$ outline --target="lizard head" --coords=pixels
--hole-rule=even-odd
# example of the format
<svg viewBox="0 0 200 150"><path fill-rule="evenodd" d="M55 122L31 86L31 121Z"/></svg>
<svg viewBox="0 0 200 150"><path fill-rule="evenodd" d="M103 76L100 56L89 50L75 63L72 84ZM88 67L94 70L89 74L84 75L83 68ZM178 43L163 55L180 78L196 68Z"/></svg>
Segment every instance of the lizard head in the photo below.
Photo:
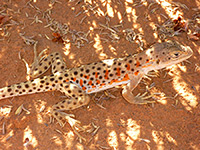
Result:
<svg viewBox="0 0 200 150"><path fill-rule="evenodd" d="M153 69L159 69L163 68L176 64L185 60L192 56L193 52L191 48L188 46L184 46L179 43L178 42L169 40L169 41L161 43L156 44L151 47L151 48L146 51L146 55L150 57L152 61L151 62L153 66Z"/></svg>

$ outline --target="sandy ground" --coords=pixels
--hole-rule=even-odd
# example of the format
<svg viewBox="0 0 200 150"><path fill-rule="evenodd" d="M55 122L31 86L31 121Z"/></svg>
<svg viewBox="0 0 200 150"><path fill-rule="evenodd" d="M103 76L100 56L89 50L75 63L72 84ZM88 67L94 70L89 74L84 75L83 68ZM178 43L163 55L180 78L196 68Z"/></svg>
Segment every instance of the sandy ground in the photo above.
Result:
<svg viewBox="0 0 200 150"><path fill-rule="evenodd" d="M76 67L80 65L99 61L103 59L116 58L139 52L143 48L147 48L154 43L159 42L165 39L174 39L185 45L190 46L194 52L193 56L183 63L181 63L160 71L158 77L152 77L151 80L144 79L134 91L134 94L140 93L144 93L147 87L149 94L156 94L149 100L157 100L156 104L140 105L131 105L124 100L121 95L121 89L111 89L106 92L112 94L115 98L107 97L104 92L98 93L88 105L69 112L74 115L77 120L81 121L82 125L87 125L91 123L95 124L96 130L89 133L79 132L87 141L81 141L68 124L61 128L57 122L50 123L50 116L48 112L51 106L62 99L63 94L59 92L49 92L5 99L0 101L0 149L20 150L25 149L51 150L52 149L92 149L106 150L109 149L134 149L141 150L150 149L154 150L157 149L161 150L168 149L195 150L200 149L200 107L199 103L200 99L200 69L199 65L200 53L200 0L195 0L191 1L187 0L174 0L175 4L170 1L148 0L143 2L129 0L125 1L121 0L107 1L72 1L61 0L57 1L51 0L36 1L21 0L5 0L0 2L0 76L0 87L2 87L28 80L25 65L21 58L25 59L30 65L33 61L34 56L33 49L33 44L38 41L36 48L38 53L47 48L49 53L57 51L62 54L69 68ZM17 110L22 104L29 112L23 110L19 115L15 114ZM172 26L166 22L173 22Z"/></svg>

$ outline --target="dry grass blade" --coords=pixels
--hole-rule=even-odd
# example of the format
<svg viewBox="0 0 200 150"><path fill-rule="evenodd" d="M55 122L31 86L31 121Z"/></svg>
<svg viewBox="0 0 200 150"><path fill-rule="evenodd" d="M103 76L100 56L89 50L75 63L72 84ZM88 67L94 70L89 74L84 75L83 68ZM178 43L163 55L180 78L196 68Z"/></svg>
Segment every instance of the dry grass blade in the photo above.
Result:
<svg viewBox="0 0 200 150"><path fill-rule="evenodd" d="M200 70L200 66L197 64L195 64L195 72L199 72Z"/></svg>
<svg viewBox="0 0 200 150"><path fill-rule="evenodd" d="M19 106L15 112L15 115L20 115L23 109L22 110L23 104Z"/></svg>
<svg viewBox="0 0 200 150"><path fill-rule="evenodd" d="M45 104L44 106L43 104L39 111L39 113L43 112L45 108Z"/></svg>
<svg viewBox="0 0 200 150"><path fill-rule="evenodd" d="M37 41L34 40L30 37L25 37L24 34L20 33L19 35L21 36L25 43L25 44L30 45L34 45Z"/></svg>
<svg viewBox="0 0 200 150"><path fill-rule="evenodd" d="M116 99L115 98L117 97L115 96L110 93L106 91L104 91L104 94L110 98Z"/></svg>
<svg viewBox="0 0 200 150"><path fill-rule="evenodd" d="M185 4L178 2L171 2L172 4L172 6L180 7L181 8L189 10L189 9Z"/></svg>
<svg viewBox="0 0 200 150"><path fill-rule="evenodd" d="M5 135L6 134L5 123L6 122L3 122L2 129L2 134Z"/></svg>
<svg viewBox="0 0 200 150"><path fill-rule="evenodd" d="M98 24L101 26L106 29L110 30L111 32L116 34L116 31L109 27L105 25L102 24Z"/></svg>
<svg viewBox="0 0 200 150"><path fill-rule="evenodd" d="M165 81L162 83L166 83L172 81L173 81L173 79L169 79Z"/></svg>
<svg viewBox="0 0 200 150"><path fill-rule="evenodd" d="M95 129L92 133L92 137L90 139L87 143L86 145L89 145L90 142L91 144L91 142L94 138L94 137L97 133L100 128L100 126L96 126L93 122L91 123L93 128Z"/></svg>
<svg viewBox="0 0 200 150"><path fill-rule="evenodd" d="M63 135L63 132L57 129L54 129L55 131L62 135Z"/></svg>
<svg viewBox="0 0 200 150"><path fill-rule="evenodd" d="M22 109L27 113L25 114L30 114L30 110L29 112L22 104Z"/></svg>
<svg viewBox="0 0 200 150"><path fill-rule="evenodd" d="M29 112L28 110L24 108L23 104L19 106L15 112L15 115L20 115L22 111L22 110L26 112L26 114L30 114L30 110Z"/></svg>

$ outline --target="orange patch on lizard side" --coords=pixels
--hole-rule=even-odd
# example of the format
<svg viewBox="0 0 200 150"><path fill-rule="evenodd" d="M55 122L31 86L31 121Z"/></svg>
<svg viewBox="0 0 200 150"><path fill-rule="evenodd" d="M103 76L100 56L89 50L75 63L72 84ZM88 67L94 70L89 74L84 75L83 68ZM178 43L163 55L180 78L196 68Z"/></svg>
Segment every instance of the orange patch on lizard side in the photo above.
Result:
<svg viewBox="0 0 200 150"><path fill-rule="evenodd" d="M76 80L76 78L73 78L74 83Z"/></svg>
<svg viewBox="0 0 200 150"><path fill-rule="evenodd" d="M92 81L91 80L87 83L90 85L92 85Z"/></svg>
<svg viewBox="0 0 200 150"><path fill-rule="evenodd" d="M115 79L111 80L109 84L111 84L115 82Z"/></svg>
<svg viewBox="0 0 200 150"><path fill-rule="evenodd" d="M141 67L144 68L152 66L152 64L147 65Z"/></svg>
<svg viewBox="0 0 200 150"><path fill-rule="evenodd" d="M147 58L146 63L149 63L150 60L148 59Z"/></svg>
<svg viewBox="0 0 200 150"><path fill-rule="evenodd" d="M98 78L98 72L95 72L95 78Z"/></svg>
<svg viewBox="0 0 200 150"><path fill-rule="evenodd" d="M86 90L86 87L82 87L83 90Z"/></svg>
<svg viewBox="0 0 200 150"><path fill-rule="evenodd" d="M83 86L83 81L84 80L80 79L80 86Z"/></svg>
<svg viewBox="0 0 200 150"><path fill-rule="evenodd" d="M94 90L92 89L91 89L87 91L89 93Z"/></svg>
<svg viewBox="0 0 200 150"><path fill-rule="evenodd" d="M129 74L126 74L123 79L123 81L126 81L130 79L128 75Z"/></svg>
<svg viewBox="0 0 200 150"><path fill-rule="evenodd" d="M140 62L138 60L136 63L136 67L139 67L140 66Z"/></svg>
<svg viewBox="0 0 200 150"><path fill-rule="evenodd" d="M130 71L130 64L125 64L128 66L126 67L128 71L129 69Z"/></svg>
<svg viewBox="0 0 200 150"><path fill-rule="evenodd" d="M99 85L103 86L106 85L104 84L106 83L103 83Z"/></svg>
<svg viewBox="0 0 200 150"><path fill-rule="evenodd" d="M117 76L118 76L122 75L120 73L120 68L117 68Z"/></svg>
<svg viewBox="0 0 200 150"><path fill-rule="evenodd" d="M137 76L139 73L139 71L137 71L133 74Z"/></svg>
<svg viewBox="0 0 200 150"><path fill-rule="evenodd" d="M97 80L96 83L99 84L100 82L100 80Z"/></svg>
<svg viewBox="0 0 200 150"><path fill-rule="evenodd" d="M115 79L111 80L110 84L115 83L113 82L117 83L121 82L121 80L120 80Z"/></svg>

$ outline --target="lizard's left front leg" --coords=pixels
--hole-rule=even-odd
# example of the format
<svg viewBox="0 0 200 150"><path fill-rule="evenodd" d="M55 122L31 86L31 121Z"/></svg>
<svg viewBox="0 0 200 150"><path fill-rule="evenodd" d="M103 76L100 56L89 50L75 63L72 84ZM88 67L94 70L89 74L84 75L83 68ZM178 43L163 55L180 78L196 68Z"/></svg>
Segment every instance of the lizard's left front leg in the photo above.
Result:
<svg viewBox="0 0 200 150"><path fill-rule="evenodd" d="M140 93L136 96L133 95L132 92L137 86L140 82L143 76L143 74L139 74L136 76L132 77L130 81L127 85L123 87L122 94L125 99L126 100L130 103L135 104L142 104L153 103L156 101L150 101L144 100L149 98L152 97L152 95L146 96L145 97L146 93L146 92L140 96Z"/></svg>

